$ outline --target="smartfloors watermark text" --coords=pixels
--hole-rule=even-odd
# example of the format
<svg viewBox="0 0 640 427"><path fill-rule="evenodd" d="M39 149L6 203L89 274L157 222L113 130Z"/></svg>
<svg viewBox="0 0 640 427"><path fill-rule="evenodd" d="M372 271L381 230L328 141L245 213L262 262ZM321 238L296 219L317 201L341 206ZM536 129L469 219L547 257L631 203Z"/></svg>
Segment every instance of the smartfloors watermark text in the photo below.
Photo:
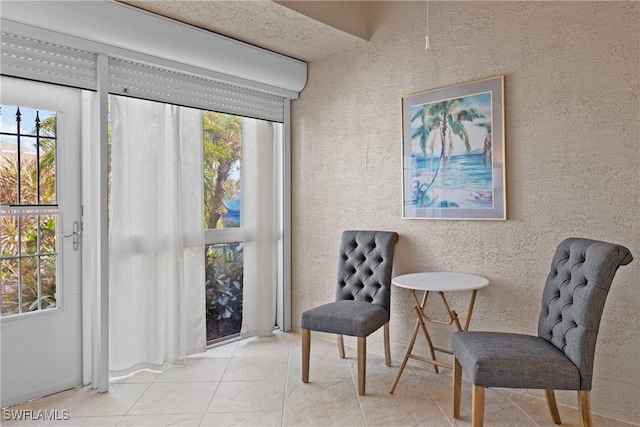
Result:
<svg viewBox="0 0 640 427"><path fill-rule="evenodd" d="M12 420L47 420L51 421L70 420L70 412L67 410L29 410L25 409L17 410L3 409L3 419L7 421Z"/></svg>

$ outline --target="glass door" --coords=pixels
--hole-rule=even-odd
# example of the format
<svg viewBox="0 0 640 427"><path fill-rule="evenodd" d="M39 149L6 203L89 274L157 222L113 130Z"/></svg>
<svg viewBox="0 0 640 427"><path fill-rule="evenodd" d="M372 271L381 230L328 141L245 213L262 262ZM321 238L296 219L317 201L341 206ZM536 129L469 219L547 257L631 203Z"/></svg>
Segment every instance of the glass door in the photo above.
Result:
<svg viewBox="0 0 640 427"><path fill-rule="evenodd" d="M0 274L1 383L3 407L71 388L81 384L81 279L80 241L81 225L80 180L80 91L41 83L2 77L0 151Z"/></svg>

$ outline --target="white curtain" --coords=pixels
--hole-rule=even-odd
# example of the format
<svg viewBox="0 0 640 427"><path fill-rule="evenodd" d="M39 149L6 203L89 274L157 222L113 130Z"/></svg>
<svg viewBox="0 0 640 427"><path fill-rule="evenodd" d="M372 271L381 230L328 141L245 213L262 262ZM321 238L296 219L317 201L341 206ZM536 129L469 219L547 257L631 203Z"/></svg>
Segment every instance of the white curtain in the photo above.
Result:
<svg viewBox="0 0 640 427"><path fill-rule="evenodd" d="M280 124L266 121L244 118L243 123L243 172L242 179L243 209L242 214L244 250L243 318L241 336L272 336L276 320L276 289L278 278L278 236L280 228L278 226L279 214L278 191L278 145L281 139Z"/></svg>
<svg viewBox="0 0 640 427"><path fill-rule="evenodd" d="M203 115L199 110L130 98L111 96L111 135L110 242L109 359L111 376L120 376L143 368L158 369L181 364L186 355L205 350L204 233L203 208Z"/></svg>

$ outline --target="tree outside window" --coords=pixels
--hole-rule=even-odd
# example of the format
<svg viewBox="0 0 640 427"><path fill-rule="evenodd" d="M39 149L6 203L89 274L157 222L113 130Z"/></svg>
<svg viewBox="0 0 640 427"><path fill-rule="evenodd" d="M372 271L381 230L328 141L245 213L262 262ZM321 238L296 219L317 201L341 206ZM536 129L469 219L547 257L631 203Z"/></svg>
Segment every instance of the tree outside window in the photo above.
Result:
<svg viewBox="0 0 640 427"><path fill-rule="evenodd" d="M242 154L242 117L227 114L204 111L204 229L215 229L240 227L241 209L241 181L240 177ZM239 333L242 325L243 281L243 242L205 245L206 307L207 341L212 341Z"/></svg>

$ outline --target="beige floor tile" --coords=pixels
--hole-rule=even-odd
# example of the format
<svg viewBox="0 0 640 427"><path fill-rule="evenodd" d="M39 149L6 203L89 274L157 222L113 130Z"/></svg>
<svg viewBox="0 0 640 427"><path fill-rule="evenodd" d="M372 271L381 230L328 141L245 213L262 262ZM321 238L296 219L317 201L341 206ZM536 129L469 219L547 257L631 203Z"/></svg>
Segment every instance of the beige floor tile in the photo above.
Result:
<svg viewBox="0 0 640 427"><path fill-rule="evenodd" d="M326 334L311 331L311 354L333 356L338 356L337 336L334 334ZM302 342L300 334L294 334L291 338L291 354L301 355L301 348ZM347 356L355 357L356 353L355 349L346 348Z"/></svg>
<svg viewBox="0 0 640 427"><path fill-rule="evenodd" d="M43 421L38 424L38 427L43 426L53 426L86 427L111 427L118 426L123 416L97 416L95 417L73 417L66 420L53 420Z"/></svg>
<svg viewBox="0 0 640 427"><path fill-rule="evenodd" d="M156 379L156 383L175 382L192 382L196 381L213 382L220 381L229 363L229 359L217 358L213 359L205 358L194 359L185 359L184 366L178 367L173 367L162 373Z"/></svg>
<svg viewBox="0 0 640 427"><path fill-rule="evenodd" d="M288 359L290 348L290 335L278 332L276 332L272 337L254 337L238 342L234 353L234 357L242 358L247 357L272 357L281 356Z"/></svg>
<svg viewBox="0 0 640 427"><path fill-rule="evenodd" d="M199 427L254 427L258 426L265 427L271 427L280 426L282 422L282 412L238 412L234 413L227 413L209 414L205 415Z"/></svg>
<svg viewBox="0 0 640 427"><path fill-rule="evenodd" d="M555 425L551 417L546 400L543 394L539 394L539 396L531 396L515 390L501 389L501 392L505 395L518 407L525 412L540 426L551 426ZM557 405L563 426L576 426L580 425L578 409Z"/></svg>
<svg viewBox="0 0 640 427"><path fill-rule="evenodd" d="M198 353L188 356L188 358L231 358L233 355L237 346L238 342L234 341L229 343L216 346L209 349L206 352Z"/></svg>
<svg viewBox="0 0 640 427"><path fill-rule="evenodd" d="M0 422L0 425L4 427L25 426L37 426L39 420L33 417L16 413L8 412L3 412L6 410L12 410L10 409L3 409L2 418Z"/></svg>
<svg viewBox="0 0 640 427"><path fill-rule="evenodd" d="M450 425L447 419L442 413L434 402L427 397L420 402L413 401L407 402L397 399L385 405L376 405L363 407L363 411L367 426L371 427L376 426L416 426L449 427Z"/></svg>
<svg viewBox="0 0 640 427"><path fill-rule="evenodd" d="M13 406L9 408L5 408L5 410L13 411L22 410L42 410L46 409L53 410L64 410L64 402L83 387L77 387L75 388L57 393L37 399L18 405ZM11 417L12 412L4 413L3 409L3 415L0 419L4 422L7 421L7 415Z"/></svg>
<svg viewBox="0 0 640 427"><path fill-rule="evenodd" d="M189 426L196 427L200 425L203 417L201 414L177 414L175 415L132 415L123 417L117 427L149 426L152 427L177 426Z"/></svg>
<svg viewBox="0 0 640 427"><path fill-rule="evenodd" d="M202 414L206 409L219 383L215 382L183 382L179 383L152 383L146 391L126 415L182 414Z"/></svg>
<svg viewBox="0 0 640 427"><path fill-rule="evenodd" d="M501 389L502 393L506 395L510 400L530 417L541 427L551 427L556 425L551 418L551 417L543 390L530 390L508 389ZM558 405L558 409L563 426L576 427L581 425L577 407L571 407L563 405ZM593 421L595 426L616 427L629 427L634 425L602 416L596 414L592 414ZM556 399L559 393L566 393L577 394L577 392L571 391L556 392Z"/></svg>
<svg viewBox="0 0 640 427"><path fill-rule="evenodd" d="M633 424L625 422L607 417L592 414L593 419L593 423L595 426L610 427L637 427L639 424ZM563 423L564 426L564 420ZM580 424L575 424L578 425Z"/></svg>
<svg viewBox="0 0 640 427"><path fill-rule="evenodd" d="M399 371L399 365L387 366L383 356L375 355L371 355L367 358L366 371L366 395L369 396L373 394L387 395L392 396L389 392ZM394 392L397 393L403 386L406 382L419 379L411 367L407 366L402 374ZM357 364L357 360L349 360L352 377L356 381L358 377Z"/></svg>
<svg viewBox="0 0 640 427"><path fill-rule="evenodd" d="M485 424L489 426L494 426L498 427L503 426L507 427L517 426L521 427L536 426L536 423L528 416L523 411L509 403L485 403Z"/></svg>
<svg viewBox="0 0 640 427"><path fill-rule="evenodd" d="M82 417L102 416L125 415L144 393L150 385L148 384L110 384L108 393L101 393L88 387L78 390L75 394L64 401L64 409L69 411L71 418Z"/></svg>
<svg viewBox="0 0 640 427"><path fill-rule="evenodd" d="M315 352L317 354L334 355L338 355L337 335L331 335L316 333L312 331L311 334L311 352ZM290 340L290 346L292 354L301 354L302 344L301 335L295 333Z"/></svg>
<svg viewBox="0 0 640 427"><path fill-rule="evenodd" d="M537 425L526 413L516 406L503 394L499 390L493 389L485 389L484 423L487 427L533 427ZM436 402L451 424L455 426L462 426L466 427L472 425L471 420L472 407L471 402L471 388L463 386L461 408L461 419L453 419L453 411L452 398L445 399L433 397Z"/></svg>
<svg viewBox="0 0 640 427"><path fill-rule="evenodd" d="M317 408L328 409L326 408L343 409L358 409L359 405L357 398L356 389L353 381L347 381L339 379L333 380L325 380L311 381L308 383L288 383L287 388L284 409L285 407L285 415L290 411L302 411Z"/></svg>
<svg viewBox="0 0 640 427"><path fill-rule="evenodd" d="M390 382L385 381L380 387L376 387L374 381L368 381L366 395L359 397L360 404L365 412L370 408L384 406L396 406L401 404L405 407L419 407L426 404L432 405L437 408L426 386L422 380L418 378L406 378L401 380L393 395L389 393Z"/></svg>
<svg viewBox="0 0 640 427"><path fill-rule="evenodd" d="M397 373L397 368L388 368L384 364L384 369L378 369L367 378L367 392L365 396L360 396L359 400L368 426L399 425L429 425L430 419L434 426L449 425L438 406L433 400L425 381L416 375L412 368L405 369L393 394L388 393Z"/></svg>
<svg viewBox="0 0 640 427"><path fill-rule="evenodd" d="M288 357L282 356L257 358L257 357L232 358L229 363L221 381L243 381L266 380L281 380L285 378L287 370Z"/></svg>
<svg viewBox="0 0 640 427"><path fill-rule="evenodd" d="M51 416L56 417L56 413L62 418L66 409L65 402L78 391L81 387L72 389L47 396L18 405L2 409L2 413L0 417L0 425L5 426L34 426L43 421L38 418L39 411L48 411Z"/></svg>
<svg viewBox="0 0 640 427"><path fill-rule="evenodd" d="M421 384L426 388L428 393L440 408L444 412L450 405L452 397L452 377L440 370L441 373L435 373L431 367L425 368L412 366L411 369L416 378L418 378L420 384ZM401 382L396 389L396 393L403 392L404 388ZM467 392L470 398L470 388ZM463 400L467 396L463 393ZM401 377L405 378L406 373ZM463 392L467 390L463 389Z"/></svg>
<svg viewBox="0 0 640 427"><path fill-rule="evenodd" d="M253 381L221 382L206 410L207 413L248 412L274 412L282 410L284 400L285 380L273 380L271 381Z"/></svg>
<svg viewBox="0 0 640 427"><path fill-rule="evenodd" d="M427 386L434 401L451 424L457 426L471 426L472 399L471 394L471 385L463 380L461 399L461 419L453 419L452 388L452 378L449 371L438 374L427 371L421 373L421 377ZM524 412L519 408L499 389L485 389L485 426L516 426L520 427L535 426L535 422Z"/></svg>
<svg viewBox="0 0 640 427"><path fill-rule="evenodd" d="M142 370L123 377L114 378L110 380L110 384L119 384L142 383L151 383L155 381L161 374L161 372L149 370Z"/></svg>
<svg viewBox="0 0 640 427"><path fill-rule="evenodd" d="M306 426L313 427L336 426L340 426L357 427L366 425L363 418L362 413L359 409L348 409L325 407L310 407L306 408L294 408L285 410L284 421L283 426Z"/></svg>
<svg viewBox="0 0 640 427"><path fill-rule="evenodd" d="M340 359L337 350L333 354L316 354L312 351L310 356L309 365L309 376L310 380L323 380L340 379L351 380L352 376L348 359ZM302 368L301 354L292 355L289 365L287 380L292 381L296 381L301 382Z"/></svg>
<svg viewBox="0 0 640 427"><path fill-rule="evenodd" d="M386 367L383 355L368 353L367 358L366 395L358 397L356 349L347 347L347 359L339 359L335 335L312 333L310 369L310 383L301 382L301 334L276 332L272 337L233 342L187 358L183 367L170 369L164 372L143 371L112 382L109 393L100 394L88 387L80 387L7 409L69 411L70 420L46 420L40 419L18 420L0 419L1 427L58 425L71 426L281 426L419 426L442 427L471 426L471 386L467 380L463 382L461 419L452 419L452 378L450 369L441 368L439 374L434 373L432 365L412 360L407 366L393 395L388 392L399 369L401 360L395 360L392 367ZM543 390L486 389L485 427L555 427L550 417ZM574 427L580 425L577 408L559 405L563 426ZM594 425L604 427L639 427L594 414Z"/></svg>

